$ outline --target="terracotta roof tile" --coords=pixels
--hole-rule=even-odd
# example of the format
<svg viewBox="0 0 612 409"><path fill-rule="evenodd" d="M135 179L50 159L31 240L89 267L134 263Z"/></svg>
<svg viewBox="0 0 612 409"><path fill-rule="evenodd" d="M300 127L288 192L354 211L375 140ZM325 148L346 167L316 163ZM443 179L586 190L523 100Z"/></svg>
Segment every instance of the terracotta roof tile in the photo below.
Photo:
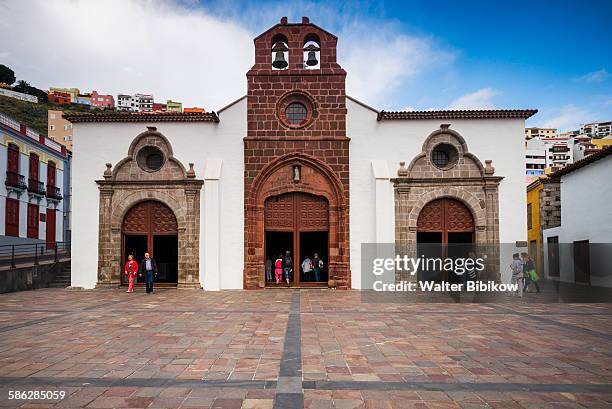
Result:
<svg viewBox="0 0 612 409"><path fill-rule="evenodd" d="M518 118L527 119L539 111L536 109L502 109L498 110L448 110L426 111L380 111L377 118L378 121L385 120L415 120L438 119L495 119Z"/></svg>
<svg viewBox="0 0 612 409"><path fill-rule="evenodd" d="M89 113L77 113L65 115L63 118L73 123L98 122L215 122L219 122L219 116L213 111L209 113L201 113L197 112L193 113L173 112L156 113L150 112L121 112L111 111L113 112Z"/></svg>

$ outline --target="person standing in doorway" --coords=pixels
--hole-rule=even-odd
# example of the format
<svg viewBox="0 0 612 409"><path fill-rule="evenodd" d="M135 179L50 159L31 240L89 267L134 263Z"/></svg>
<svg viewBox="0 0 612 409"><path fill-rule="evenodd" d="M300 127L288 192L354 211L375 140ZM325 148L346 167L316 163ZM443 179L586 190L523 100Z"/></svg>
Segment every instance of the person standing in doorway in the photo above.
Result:
<svg viewBox="0 0 612 409"><path fill-rule="evenodd" d="M273 264L272 260L269 257L265 262L265 267L266 281L269 282L273 282L272 272Z"/></svg>
<svg viewBox="0 0 612 409"><path fill-rule="evenodd" d="M290 284L290 279L291 273L293 269L293 260L291 254L289 250L287 250L284 257L283 262L283 267L285 278L287 284Z"/></svg>
<svg viewBox="0 0 612 409"><path fill-rule="evenodd" d="M313 268L312 260L306 254L306 256L301 265L304 274L305 280L306 281L310 281L310 274Z"/></svg>
<svg viewBox="0 0 612 409"><path fill-rule="evenodd" d="M138 272L138 263L133 260L133 256L129 255L127 261L125 265L124 272L128 279L128 288L127 293L131 293L134 292L134 282L136 275Z"/></svg>
<svg viewBox="0 0 612 409"><path fill-rule="evenodd" d="M314 256L312 262L315 277L315 281L318 282L320 281L320 275L321 271L323 268L324 264L322 260L319 257L318 253L314 253Z"/></svg>
<svg viewBox="0 0 612 409"><path fill-rule="evenodd" d="M145 258L141 262L140 266L140 270L144 272L145 276L146 286L146 293L150 294L154 292L153 285L154 278L156 277L158 272L155 260L151 257L149 253L145 253Z"/></svg>
<svg viewBox="0 0 612 409"><path fill-rule="evenodd" d="M274 264L275 268L275 274L276 284L279 284L282 278L283 272L283 261L282 256L280 253L277 259L276 259Z"/></svg>

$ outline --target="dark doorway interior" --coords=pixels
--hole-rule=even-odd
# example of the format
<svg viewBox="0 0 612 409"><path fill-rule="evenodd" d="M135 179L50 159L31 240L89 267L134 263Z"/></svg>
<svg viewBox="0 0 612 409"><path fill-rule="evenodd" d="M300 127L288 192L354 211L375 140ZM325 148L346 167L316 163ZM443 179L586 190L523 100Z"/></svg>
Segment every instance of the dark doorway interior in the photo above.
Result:
<svg viewBox="0 0 612 409"><path fill-rule="evenodd" d="M293 234L292 232L287 232L265 231L265 248L266 260L268 259L272 260L273 265L272 269L273 281L265 283L268 285L276 285L274 279L274 262L280 255L284 257L285 253L287 250L291 251L292 258L294 257ZM283 277L281 281L281 285L286 286L286 282ZM265 266L261 267L265 269Z"/></svg>
<svg viewBox="0 0 612 409"><path fill-rule="evenodd" d="M439 258L443 257L442 232L417 232L417 257L422 257L429 259ZM443 272L434 268L425 269L421 267L417 273L417 279L420 281L441 281L443 278Z"/></svg>
<svg viewBox="0 0 612 409"><path fill-rule="evenodd" d="M573 245L574 249L574 268L575 282L577 283L590 284L590 258L589 243L588 239L583 241L574 241Z"/></svg>
<svg viewBox="0 0 612 409"><path fill-rule="evenodd" d="M178 283L178 235L156 235L153 239L154 246L153 253L158 269L158 275L155 282L164 283L170 283L174 284Z"/></svg>
<svg viewBox="0 0 612 409"><path fill-rule="evenodd" d="M124 235L124 251L123 264L121 268L123 268L127 259L129 255L132 255L135 261L139 263L144 258L144 254L147 250L147 235ZM122 270L121 279L122 283L127 284L127 279Z"/></svg>
<svg viewBox="0 0 612 409"><path fill-rule="evenodd" d="M300 283L312 283L316 282L328 284L328 270L327 266L329 258L328 255L328 231L322 231L318 232L300 232ZM307 274L302 271L301 264L307 255L312 260L315 252L318 254L320 259L323 261L324 267L317 282L313 271Z"/></svg>

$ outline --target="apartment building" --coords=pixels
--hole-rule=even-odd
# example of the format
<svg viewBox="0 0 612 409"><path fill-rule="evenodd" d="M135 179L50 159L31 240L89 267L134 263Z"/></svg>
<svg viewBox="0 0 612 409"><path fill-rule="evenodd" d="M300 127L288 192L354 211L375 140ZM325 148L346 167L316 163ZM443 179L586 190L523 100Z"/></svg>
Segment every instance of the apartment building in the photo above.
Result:
<svg viewBox="0 0 612 409"><path fill-rule="evenodd" d="M63 112L59 110L48 110L48 138L64 146L69 150L72 151L73 137L73 129L71 123L63 118Z"/></svg>

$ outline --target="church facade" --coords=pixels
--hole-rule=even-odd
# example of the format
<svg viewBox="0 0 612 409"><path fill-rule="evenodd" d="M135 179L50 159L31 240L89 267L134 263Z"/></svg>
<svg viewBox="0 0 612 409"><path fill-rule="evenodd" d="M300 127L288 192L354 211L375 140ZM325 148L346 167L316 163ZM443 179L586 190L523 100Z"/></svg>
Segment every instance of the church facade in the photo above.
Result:
<svg viewBox="0 0 612 409"><path fill-rule="evenodd" d="M266 263L290 251L293 267L289 285L304 287L361 288L361 243L395 243L397 247L426 242L512 243L526 239L526 199L524 193L524 123L536 110L494 110L387 112L373 108L345 94L346 73L336 60L337 37L303 18L302 23L290 23L285 19L255 39L255 64L247 73L247 95L214 113L133 114L110 112L68 115L74 127L72 285L87 288L122 284L121 266L129 253L138 258L150 251L160 265L159 282L180 288L229 289L256 289L280 286L266 275ZM318 278L301 270L300 261L317 253L325 265Z"/></svg>

